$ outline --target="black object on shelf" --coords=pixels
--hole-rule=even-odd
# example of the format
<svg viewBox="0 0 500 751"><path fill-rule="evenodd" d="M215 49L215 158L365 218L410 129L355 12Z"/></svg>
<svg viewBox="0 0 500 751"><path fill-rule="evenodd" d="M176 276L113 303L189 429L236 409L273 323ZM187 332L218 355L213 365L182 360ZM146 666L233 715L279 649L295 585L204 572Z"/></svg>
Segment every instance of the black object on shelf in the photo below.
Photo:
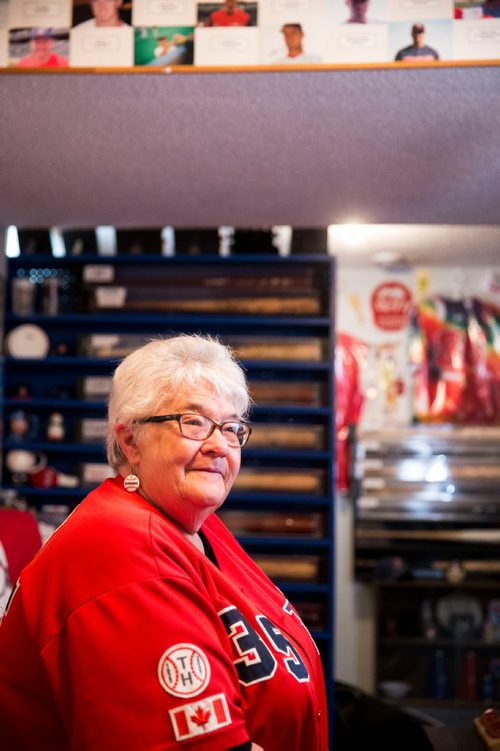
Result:
<svg viewBox="0 0 500 751"><path fill-rule="evenodd" d="M395 705L368 694L359 688L340 681L335 681L335 700L334 707L336 732L335 739L335 751L358 751L369 748L385 749L383 751L399 751L403 748L407 751L430 751L434 748L426 732L426 728L441 726L431 716L413 712L403 705Z"/></svg>
<svg viewBox="0 0 500 751"><path fill-rule="evenodd" d="M84 254L97 254L97 243L95 229L91 228L83 228L79 229L63 230L62 234L66 252L67 255L77 256Z"/></svg>
<svg viewBox="0 0 500 751"><path fill-rule="evenodd" d="M274 235L272 229L235 229L231 251L231 254L244 254L267 253L277 254L277 248L274 244Z"/></svg>
<svg viewBox="0 0 500 751"><path fill-rule="evenodd" d="M219 254L220 241L218 228L182 229L175 228L175 255L190 255L195 256L209 254Z"/></svg>
<svg viewBox="0 0 500 751"><path fill-rule="evenodd" d="M25 228L23 229L18 229L18 236L20 252L23 255L52 254L52 247L49 230L40 228Z"/></svg>
<svg viewBox="0 0 500 751"><path fill-rule="evenodd" d="M130 229L116 229L117 250L117 255L136 255L161 255L162 251L162 247L161 228L153 229L147 229L137 228Z"/></svg>
<svg viewBox="0 0 500 751"><path fill-rule="evenodd" d="M314 254L327 252L327 227L322 227L316 228L292 227L291 254Z"/></svg>

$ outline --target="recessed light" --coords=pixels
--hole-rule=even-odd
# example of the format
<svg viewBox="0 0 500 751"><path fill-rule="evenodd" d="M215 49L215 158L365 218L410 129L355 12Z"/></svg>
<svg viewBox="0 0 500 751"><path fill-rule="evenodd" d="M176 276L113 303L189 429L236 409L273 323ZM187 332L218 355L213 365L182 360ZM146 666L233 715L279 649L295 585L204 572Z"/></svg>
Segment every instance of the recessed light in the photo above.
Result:
<svg viewBox="0 0 500 751"><path fill-rule="evenodd" d="M363 224L352 222L354 223L347 223L341 226L342 236L345 243L352 246L358 245L361 241L363 234Z"/></svg>

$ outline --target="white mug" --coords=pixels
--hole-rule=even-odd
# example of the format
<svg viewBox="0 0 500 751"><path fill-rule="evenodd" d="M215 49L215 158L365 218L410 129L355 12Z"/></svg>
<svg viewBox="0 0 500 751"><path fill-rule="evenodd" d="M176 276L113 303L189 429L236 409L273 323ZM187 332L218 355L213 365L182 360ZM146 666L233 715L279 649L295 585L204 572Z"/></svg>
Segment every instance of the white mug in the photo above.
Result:
<svg viewBox="0 0 500 751"><path fill-rule="evenodd" d="M47 463L47 457L42 453L37 453L21 449L9 450L6 456L6 465L10 472L15 473L30 474L38 471L44 468Z"/></svg>

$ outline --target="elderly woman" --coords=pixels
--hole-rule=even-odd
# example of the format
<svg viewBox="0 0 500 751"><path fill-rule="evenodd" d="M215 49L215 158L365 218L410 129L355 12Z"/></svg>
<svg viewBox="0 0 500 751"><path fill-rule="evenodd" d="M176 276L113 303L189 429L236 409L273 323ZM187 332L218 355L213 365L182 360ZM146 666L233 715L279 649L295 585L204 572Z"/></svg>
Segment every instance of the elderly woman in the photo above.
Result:
<svg viewBox="0 0 500 751"><path fill-rule="evenodd" d="M249 558L214 513L223 504L238 473L242 450L252 431L245 417L250 403L244 375L225 345L199 335L152 341L125 358L115 372L109 406L108 460L118 473L89 494L23 571L0 627L0 737L3 751L156 751L181 748L196 751L257 751L323 751L328 747L322 671L317 650L298 615L284 596Z"/></svg>

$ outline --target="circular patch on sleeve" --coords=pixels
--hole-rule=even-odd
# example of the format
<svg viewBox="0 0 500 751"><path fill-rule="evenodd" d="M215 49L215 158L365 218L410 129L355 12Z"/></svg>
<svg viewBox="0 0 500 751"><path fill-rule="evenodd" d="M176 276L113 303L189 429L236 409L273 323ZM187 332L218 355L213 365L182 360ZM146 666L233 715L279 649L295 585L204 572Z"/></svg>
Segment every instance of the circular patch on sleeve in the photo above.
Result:
<svg viewBox="0 0 500 751"><path fill-rule="evenodd" d="M158 666L158 675L160 683L164 690L175 697L192 697L201 693L208 685L210 678L210 666L206 656L197 646L190 644L177 644L167 649L160 659Z"/></svg>

